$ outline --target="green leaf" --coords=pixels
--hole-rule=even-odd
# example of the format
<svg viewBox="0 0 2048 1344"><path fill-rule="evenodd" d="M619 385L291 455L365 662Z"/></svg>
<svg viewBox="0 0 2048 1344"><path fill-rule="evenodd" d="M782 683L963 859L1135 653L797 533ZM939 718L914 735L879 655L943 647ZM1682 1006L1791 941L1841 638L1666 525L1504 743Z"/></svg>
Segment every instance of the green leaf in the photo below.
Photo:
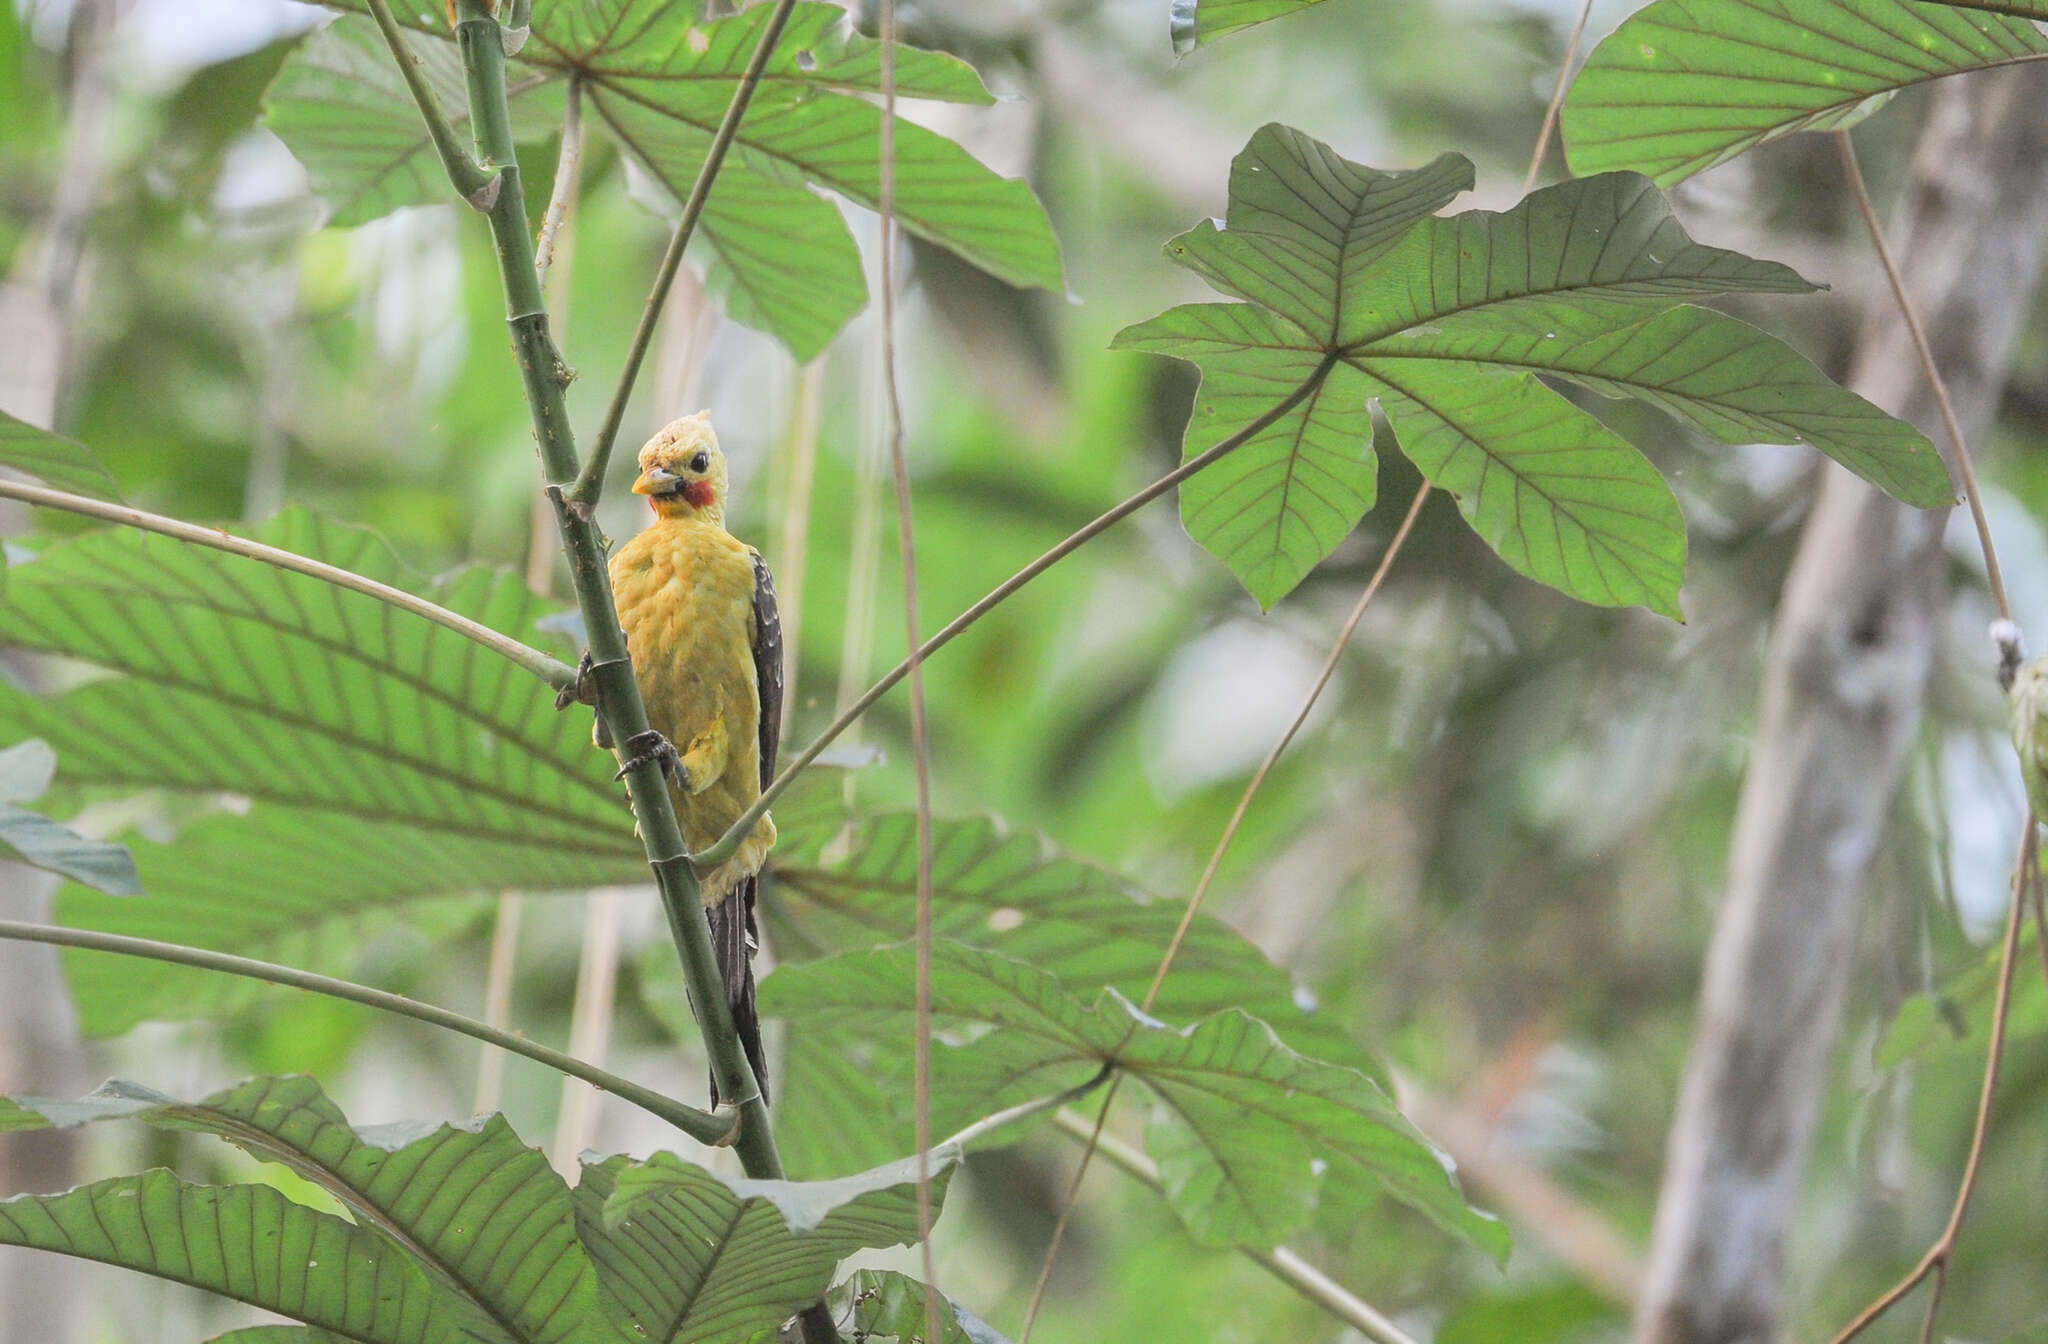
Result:
<svg viewBox="0 0 2048 1344"><path fill-rule="evenodd" d="M206 1290L331 1330L336 1337L375 1344L438 1344L449 1337L448 1309L423 1272L383 1238L340 1218L306 1209L266 1185L200 1186L160 1169L90 1184L59 1195L26 1195L0 1202L0 1243L45 1250L125 1267Z"/></svg>
<svg viewBox="0 0 2048 1344"><path fill-rule="evenodd" d="M933 825L933 921L936 936L1030 963L1071 986L1112 987L1134 1000L1143 996L1182 916L1182 902L1157 900L1109 870L1062 853L1037 833L1011 830L994 818L937 818ZM762 914L780 956L803 960L899 940L916 906L916 819L913 811L892 812L853 821L842 834L825 813L777 807L781 837L770 861ZM1187 1020L1237 1006L1271 1022L1293 1049L1381 1077L1377 1067L1336 1021L1317 1013L1288 976L1241 934L1209 915L1192 922L1154 1007L1163 1015Z"/></svg>
<svg viewBox="0 0 2048 1344"><path fill-rule="evenodd" d="M1896 90L1966 71L2048 56L2048 38L2025 19L1970 12L1909 0L1657 0L1638 11L1595 48L1563 104L1561 124L1570 166L1580 176L1624 168L1641 172L1667 186L1769 141L1803 130L1839 129L1855 123Z"/></svg>
<svg viewBox="0 0 2048 1344"><path fill-rule="evenodd" d="M851 1320L858 1338L871 1344L926 1344L926 1285L898 1272L861 1269L833 1289L831 1300L835 1321ZM942 1334L936 1344L1010 1344L1006 1337L943 1293L939 1303Z"/></svg>
<svg viewBox="0 0 2048 1344"><path fill-rule="evenodd" d="M54 545L15 572L5 607L4 640L11 645L73 658L116 673L45 702L15 691L0 695L0 734L41 735L57 747L70 783L219 790L480 841L539 844L604 860L639 852L622 827L621 801L579 715L556 714L547 686L462 636L370 597L227 554L136 531L110 530ZM373 536L291 511L256 532L259 539L387 583L420 591ZM511 575L473 568L427 590L440 603L498 629L524 634L546 607ZM147 721L149 734L108 732L105 725Z"/></svg>
<svg viewBox="0 0 2048 1344"><path fill-rule="evenodd" d="M358 1132L310 1078L254 1079L193 1104L179 1103L130 1084L113 1084L70 1109L47 1115L54 1124L127 1116L167 1129L210 1134L293 1171L345 1205L356 1225L291 1203L265 1186L195 1187L159 1172L104 1183L57 1197L26 1197L0 1204L0 1240L100 1259L206 1287L355 1339L431 1341L454 1337L537 1344L588 1344L616 1339L600 1302L595 1272L576 1235L569 1190L536 1149L527 1148L496 1115L468 1127L392 1126Z"/></svg>
<svg viewBox="0 0 2048 1344"><path fill-rule="evenodd" d="M835 207L811 191L810 182L872 208L879 204L879 109L865 98L880 88L880 44L853 32L840 6L808 2L795 6L708 203L697 237L708 279L736 320L770 331L800 359L812 358L866 300L857 249ZM770 11L761 7L701 24L667 0L588 0L539 7L530 40L508 71L521 136L544 133L570 76L580 78L598 122L621 142L674 200L686 196ZM404 205L449 199L420 122L370 24L346 18L292 59L273 96L273 122L345 222ZM1016 285L1062 289L1064 281L1058 246L1042 208L1023 182L1001 178L946 139L900 119L895 128L897 175L894 209L904 227ZM901 96L984 104L992 101L973 69L949 56L898 45L894 62ZM419 46L438 80L455 79L443 106L461 108L459 65L440 25L418 18Z"/></svg>
<svg viewBox="0 0 2048 1344"><path fill-rule="evenodd" d="M1980 1059L1987 1048L2002 956L2002 944L1995 940L1976 961L1934 990L1912 996L1904 1001L1875 1049L1876 1066L1887 1070L1909 1062L1930 1062L1961 1053ZM2027 973L2029 963L2035 960L2038 931L2031 924L2022 931L2018 952L2020 973L2015 977L2007 1027L2009 1039L2019 1039L2048 1033L2048 991L2041 976Z"/></svg>
<svg viewBox="0 0 2048 1344"><path fill-rule="evenodd" d="M473 922L486 906L467 897L505 890L580 890L594 884L645 881L644 859L600 863L551 843L468 840L398 822L375 821L306 808L259 807L246 816L209 817L186 827L171 844L136 844L149 900L115 900L71 886L59 892L54 918L65 926L194 945L346 978L394 936L446 937ZM96 1036L117 1035L144 1021L223 1016L281 991L262 982L164 963L68 948L62 956L82 1032Z"/></svg>
<svg viewBox="0 0 2048 1344"><path fill-rule="evenodd" d="M1170 30L1176 54L1185 55L1198 47L1247 28L1305 9L1323 0L1173 0L1170 15Z"/></svg>
<svg viewBox="0 0 2048 1344"><path fill-rule="evenodd" d="M1163 1109L1148 1138L1172 1204L1194 1236L1205 1244L1272 1247L1306 1221L1324 1172L1377 1180L1391 1195L1499 1258L1507 1251L1503 1225L1465 1204L1448 1160L1414 1130L1375 1081L1360 1072L1306 1058L1284 1045L1270 1027L1238 1009L1215 1014L1182 1031L1169 1028L1111 992L1085 1008L1049 973L1024 963L945 941L933 948L932 997L948 1046L934 1066L933 1115L950 1114L965 1101L984 1109L1047 1091L1056 1071L1069 1083L1110 1062L1150 1093ZM900 945L779 969L761 986L763 1012L814 1021L849 1012L914 1016L915 949Z"/></svg>
<svg viewBox="0 0 2048 1344"><path fill-rule="evenodd" d="M228 555L143 533L109 531L59 543L16 571L0 626L8 643L82 660L115 673L50 700L0 690L0 737L39 735L57 746L67 782L99 790L163 787L196 792L229 791L256 802L247 817L220 816L189 825L172 844L143 846L140 864L155 898L121 903L72 889L60 895L58 917L74 926L159 937L346 974L367 936L389 926L396 904L505 886L551 889L645 880L644 860L582 713L557 715L545 685L465 638L366 596ZM235 1006L255 990L181 968L141 969L98 953L66 953L88 1028L119 1031L139 1019ZM416 588L376 539L294 512L261 530L262 539L398 586ZM545 607L511 576L471 569L430 590L440 602L495 628L525 634ZM148 734L107 732L106 724L148 722ZM446 927L457 911L416 914Z"/></svg>
<svg viewBox="0 0 2048 1344"><path fill-rule="evenodd" d="M604 1285L621 1310L619 1323L631 1337L681 1344L692 1341L752 1338L752 1332L771 1328L821 1297L838 1262L857 1250L915 1243L918 1235L915 1158L844 1180L814 1183L727 1179L663 1153L643 1163L616 1158L585 1166L575 1197L579 1230ZM942 1200L951 1165L950 1156L936 1153L931 1160L934 1200Z"/></svg>
<svg viewBox="0 0 2048 1344"><path fill-rule="evenodd" d="M937 819L934 828L934 919L940 936L1029 962L1078 987L1113 986L1132 999L1142 997L1182 915L1179 902L1156 901L1106 869L1061 854L1039 836L983 818ZM843 816L837 790L800 787L775 809L780 835L763 891L762 915L769 941L782 959L809 959L895 941L915 918L915 814L890 813L850 822ZM789 1039L777 1118L781 1151L790 1172L808 1176L853 1172L884 1162L913 1142L908 1118L893 1106L898 1067L908 1070L905 1052L879 1046L871 1025L851 1016L828 1021L807 1020ZM1193 922L1155 1008L1182 1021L1239 1006L1273 1024L1290 1046L1304 1054L1382 1077L1377 1063L1242 935L1205 913ZM680 1040L695 1040L672 953L650 951L640 966L652 1008L672 1024Z"/></svg>
<svg viewBox="0 0 2048 1344"><path fill-rule="evenodd" d="M112 896L133 897L142 891L132 855L121 845L92 840L53 820L13 805L42 796L53 776L57 759L47 743L33 738L0 752L0 859L12 860L65 876Z"/></svg>
<svg viewBox="0 0 2048 1344"><path fill-rule="evenodd" d="M1472 527L1516 570L1587 602L1678 612L1686 540L1675 497L1647 461L1618 436L1536 379L1539 374L1647 402L1723 441L1809 443L1910 503L1950 503L1946 469L1922 435L1833 384L1781 343L1744 323L1676 300L1730 291L1797 293L1815 288L1785 267L1693 243L1646 180L1617 173L1537 191L1508 212L1430 213L1470 183L1470 165L1452 155L1408 174L1353 166L1295 130L1266 126L1234 162L1228 225L1205 224L1168 244L1168 256L1247 304L1187 304L1120 332L1113 347L1169 354L1198 364L1204 376L1184 448L1190 459L1239 433L1251 437L1182 487L1183 518L1192 537L1223 559L1262 605L1270 607L1336 547L1374 502L1369 402L1378 400L1403 450L1432 483L1454 495Z"/></svg>
<svg viewBox="0 0 2048 1344"><path fill-rule="evenodd" d="M89 448L73 440L51 433L0 411L0 467L21 472L58 489L106 501L119 502L121 497L112 478Z"/></svg>
<svg viewBox="0 0 2048 1344"><path fill-rule="evenodd" d="M285 62L269 93L267 123L307 169L312 189L328 209L328 225L354 227L406 207L453 200L448 179L407 87L379 32L369 22L339 21L314 32ZM468 126L466 83L461 62L452 44L413 37L406 40L426 80L458 134ZM530 95L515 100L519 129L529 138L537 129Z"/></svg>

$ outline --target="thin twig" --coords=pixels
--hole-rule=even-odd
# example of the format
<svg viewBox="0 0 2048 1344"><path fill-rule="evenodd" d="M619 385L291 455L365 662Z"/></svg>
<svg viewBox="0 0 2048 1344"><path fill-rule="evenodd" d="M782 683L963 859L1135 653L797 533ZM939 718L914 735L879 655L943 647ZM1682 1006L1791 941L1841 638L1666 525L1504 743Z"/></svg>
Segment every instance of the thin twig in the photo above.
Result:
<svg viewBox="0 0 2048 1344"><path fill-rule="evenodd" d="M567 102L555 175L536 245L535 259L536 273L545 286L554 263L558 237L567 223L580 189L584 131L582 108L582 80L580 74L572 74L568 81ZM558 338L566 326L558 303L550 303L557 325Z"/></svg>
<svg viewBox="0 0 2048 1344"><path fill-rule="evenodd" d="M451 1011L400 995L294 968L200 948L104 932L13 921L0 921L0 939L50 944L178 964L265 981L357 1003L462 1034L528 1058L617 1095L708 1146L731 1144L739 1129L735 1112L710 1113L693 1108L573 1057Z"/></svg>
<svg viewBox="0 0 2048 1344"><path fill-rule="evenodd" d="M449 178L460 195L476 210L489 210L498 188L498 173L481 165L463 148L424 75L419 57L405 40L385 0L368 0L368 7L414 99L431 140Z"/></svg>
<svg viewBox="0 0 2048 1344"><path fill-rule="evenodd" d="M709 146L660 263L611 400L584 465L568 495L577 506L594 506L602 493L604 477L635 381L684 253L705 206L713 184L794 6L794 0L777 0Z"/></svg>
<svg viewBox="0 0 2048 1344"><path fill-rule="evenodd" d="M1104 1132L1109 1113L1124 1076L1119 1073L1112 1081L1086 1137L1080 1158L1060 1202L1059 1212L1027 1306L1017 1344L1028 1344L1057 1258L1057 1253L1077 1202L1080 1187L1094 1155L1105 1136ZM1063 1120L1068 1113L1063 1111L1059 1117Z"/></svg>
<svg viewBox="0 0 2048 1344"><path fill-rule="evenodd" d="M916 802L917 845L915 943L914 1133L917 1152L917 1216L923 1269L927 1339L940 1339L940 1293L932 1235L931 1163L932 873L932 834L929 725L923 680L914 516L896 364L895 331L895 0L881 0L879 29L882 106L878 143L880 336L884 408L897 515L903 587Z"/></svg>
<svg viewBox="0 0 2048 1344"><path fill-rule="evenodd" d="M809 530L821 425L824 365L815 360L798 371L794 414L777 538L778 605L781 610L784 635L784 719L781 727L785 737L801 700L802 632L807 583Z"/></svg>
<svg viewBox="0 0 2048 1344"><path fill-rule="evenodd" d="M620 949L621 892L616 888L603 888L589 893L585 903L578 970L573 991L569 1051L600 1066L608 1054ZM578 1155L592 1145L598 1095L572 1080L564 1080L549 1154L555 1169L568 1177L578 1170Z"/></svg>
<svg viewBox="0 0 2048 1344"><path fill-rule="evenodd" d="M124 505L79 495L28 482L0 479L0 496L99 519L250 559L374 598L460 635L501 656L559 690L575 681L575 669L544 653L484 625L420 597L338 567L213 528L185 522Z"/></svg>
<svg viewBox="0 0 2048 1344"><path fill-rule="evenodd" d="M2010 621L2013 615L1965 437L1917 310L1906 287L1873 206L1849 131L1833 133L1848 184L1887 278L1888 284L1909 332L1951 444L1950 463L1963 488L1986 569L1988 583L1999 617Z"/></svg>
<svg viewBox="0 0 2048 1344"><path fill-rule="evenodd" d="M1247 425L1115 505L1013 574L915 649L912 656L923 661L1026 585L1108 528L1238 448L1288 414L1320 386L1334 360L1332 356L1287 397ZM797 776L814 761L847 728L907 676L911 664L908 656L841 712L836 719L779 774L762 795L713 846L692 857L702 866L714 866L730 858L750 829Z"/></svg>
<svg viewBox="0 0 2048 1344"><path fill-rule="evenodd" d="M1418 489L1406 513L1332 645L1316 680L1292 722L1249 780L1210 855L1140 1007L1149 1013L1224 857L1234 839L1255 795L1306 721L1332 677L1363 616L1379 590L1396 556L1400 553L1432 489L1426 480Z"/></svg>
<svg viewBox="0 0 2048 1344"><path fill-rule="evenodd" d="M1588 23L1594 0L1584 0L1560 61L1557 79L1543 117L1527 171L1521 189L1525 195L1533 189L1547 154L1548 144L1556 124L1558 115L1569 86L1573 62Z"/></svg>
<svg viewBox="0 0 2048 1344"><path fill-rule="evenodd" d="M1423 482L1330 649L1320 673L1292 722L1249 780L1210 855L1141 1003L1141 1011L1150 1012L1223 859L1238 831L1252 801L1319 701L1356 629L1405 543L1431 491L1430 484ZM1057 1216L1027 1311L1019 1344L1025 1344L1059 1250L1081 1183L1095 1147L1092 1143L1084 1151ZM1121 1078L1107 1092L1095 1124L1098 1132L1106 1120Z"/></svg>
<svg viewBox="0 0 2048 1344"><path fill-rule="evenodd" d="M500 895L493 928L486 983L484 1022L494 1030L503 1031L509 1023L519 931L522 920L523 900L519 892L507 891ZM501 1102L504 1070L504 1051L496 1046L486 1044L480 1056L473 1108L474 1114L486 1114L497 1110Z"/></svg>
<svg viewBox="0 0 2048 1344"><path fill-rule="evenodd" d="M1946 1226L1912 1271L1863 1310L1834 1338L1834 1344L1847 1344L1931 1274L1944 1275L1960 1235L1967 1208L1980 1175L2007 1030L2010 1002L2021 930L2029 895L2038 885L2038 829L2030 815L2022 839L2005 932L1985 1068L1965 1168Z"/></svg>
<svg viewBox="0 0 2048 1344"><path fill-rule="evenodd" d="M1246 1248L1239 1250L1317 1306L1348 1325L1376 1344L1418 1344L1414 1339L1383 1314L1309 1264L1302 1256L1283 1245L1268 1253ZM1109 1161L1158 1193L1164 1189L1157 1167L1145 1153L1106 1131L1096 1138L1097 1149ZM1054 1123L1073 1138L1085 1140L1093 1131L1089 1120L1064 1109L1055 1114Z"/></svg>
<svg viewBox="0 0 2048 1344"><path fill-rule="evenodd" d="M1105 1063L1099 1071L1083 1082L1060 1092L1021 1103L982 1118L934 1145L934 1152L952 1148L962 1150L1010 1124L1077 1101L1113 1077L1116 1066Z"/></svg>

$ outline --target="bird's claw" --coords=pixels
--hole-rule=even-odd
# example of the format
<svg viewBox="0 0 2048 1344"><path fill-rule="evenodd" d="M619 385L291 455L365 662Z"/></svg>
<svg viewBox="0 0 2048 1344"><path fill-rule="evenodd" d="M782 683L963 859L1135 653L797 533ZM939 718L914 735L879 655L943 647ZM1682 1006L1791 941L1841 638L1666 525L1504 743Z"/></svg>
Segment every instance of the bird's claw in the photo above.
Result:
<svg viewBox="0 0 2048 1344"><path fill-rule="evenodd" d="M564 711L572 704L597 705L598 693L594 673L595 665L591 652L585 648L578 662L574 681L559 689L555 701L555 707L558 712Z"/></svg>
<svg viewBox="0 0 2048 1344"><path fill-rule="evenodd" d="M634 770L651 762L658 762L664 776L680 775L682 771L680 756L674 745L660 732L650 729L629 738L624 749L631 754L614 777L616 781Z"/></svg>

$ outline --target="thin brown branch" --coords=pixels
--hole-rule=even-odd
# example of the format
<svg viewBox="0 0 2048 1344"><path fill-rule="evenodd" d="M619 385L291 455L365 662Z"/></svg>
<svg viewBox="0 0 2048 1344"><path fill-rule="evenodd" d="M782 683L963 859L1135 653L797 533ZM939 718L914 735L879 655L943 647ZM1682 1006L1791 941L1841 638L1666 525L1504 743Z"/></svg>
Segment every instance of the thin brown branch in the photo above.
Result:
<svg viewBox="0 0 2048 1344"><path fill-rule="evenodd" d="M1226 853L1234 839L1253 800L1277 762L1291 744L1330 681L1363 616L1379 590L1393 562L1403 548L1432 488L1426 481L1421 486L1326 656L1318 677L1291 723L1249 780L1210 855L1143 1000L1142 1010L1150 1011Z"/></svg>
<svg viewBox="0 0 2048 1344"><path fill-rule="evenodd" d="M518 891L501 892L494 921L486 984L484 1020L493 1030L504 1031L509 1027L516 956L524 901ZM486 1044L481 1052L472 1113L484 1115L497 1110L501 1102L504 1071L504 1052L500 1047Z"/></svg>
<svg viewBox="0 0 2048 1344"><path fill-rule="evenodd" d="M932 1234L931 1162L932 893L932 835L929 722L923 681L914 517L896 364L895 323L895 2L881 0L879 29L882 112L879 135L879 276L881 295L881 362L887 439L893 479L902 570L916 800L917 865L916 876L915 957L914 1126L917 1157L917 1208L919 1239L925 1283L926 1338L941 1339L940 1293Z"/></svg>
<svg viewBox="0 0 2048 1344"><path fill-rule="evenodd" d="M250 559L370 597L452 631L507 659L557 690L574 682L575 669L502 633L423 598L344 569L214 528L188 523L127 506L79 495L28 482L0 479L0 496L99 519Z"/></svg>
<svg viewBox="0 0 2048 1344"><path fill-rule="evenodd" d="M601 494L605 472L624 417L626 407L681 261L708 199L713 184L792 11L795 0L778 0L712 139L657 270L657 274L629 346L626 360L588 457L567 497L580 507L595 506Z"/></svg>
<svg viewBox="0 0 2048 1344"><path fill-rule="evenodd" d="M1940 1289L1960 1235L1967 1209L1980 1175L2006 1036L2020 936L2029 895L2038 889L2038 829L2030 815L2022 839L2006 926L1985 1068L1964 1171L1946 1225L1915 1267L1900 1281L1865 1308L1834 1338L1834 1344L1846 1344L1875 1322L1932 1273L1936 1278L1936 1303L1929 1304L1929 1328Z"/></svg>
<svg viewBox="0 0 2048 1344"><path fill-rule="evenodd" d="M536 273L545 286L555 260L558 239L568 222L580 189L584 131L581 76L572 74L567 86L567 102L555 175L536 244ZM566 331L566 323L558 303L551 303L558 337Z"/></svg>
<svg viewBox="0 0 2048 1344"><path fill-rule="evenodd" d="M1525 195L1533 189L1547 153L1549 141L1555 128L1560 108L1569 87L1573 62L1588 23L1594 0L1584 0L1560 61L1556 82L1542 120L1529 166L1522 184L1522 191Z"/></svg>
<svg viewBox="0 0 2048 1344"><path fill-rule="evenodd" d="M1079 1161L1060 1202L1059 1211L1027 1306L1017 1344L1028 1344L1057 1258L1057 1254L1078 1199L1079 1190L1092 1159L1103 1139L1106 1122L1123 1077L1120 1073L1111 1082L1093 1123L1088 1129ZM1063 1121L1067 1113L1061 1112Z"/></svg>
<svg viewBox="0 0 2048 1344"><path fill-rule="evenodd" d="M397 994L294 968L201 948L91 930L0 920L0 940L34 942L148 959L264 981L348 1001L406 1017L483 1041L604 1089L662 1119L705 1145L729 1145L738 1135L738 1117L734 1112L708 1113L683 1104L575 1058L440 1007Z"/></svg>
<svg viewBox="0 0 2048 1344"><path fill-rule="evenodd" d="M1401 552L1431 491L1430 484L1423 482L1328 653L1318 676L1291 723L1248 781L1207 862L1142 1001L1141 1010L1149 1012L1199 910L1216 873L1255 796L1320 699L1364 615L1380 589L1395 557ZM1028 1308L1019 1344L1026 1344L1095 1145L1092 1141L1086 1147L1059 1210ZM1120 1076L1105 1096L1095 1124L1098 1135L1117 1094Z"/></svg>
<svg viewBox="0 0 2048 1344"><path fill-rule="evenodd" d="M1987 580L1999 617L2011 621L2012 611L1966 440L1921 320L1874 209L1850 133L1846 130L1833 133L1846 179L1887 278L1888 285L1908 329L1924 375L1933 394L1952 448L1947 459L1962 485L1986 569Z"/></svg>

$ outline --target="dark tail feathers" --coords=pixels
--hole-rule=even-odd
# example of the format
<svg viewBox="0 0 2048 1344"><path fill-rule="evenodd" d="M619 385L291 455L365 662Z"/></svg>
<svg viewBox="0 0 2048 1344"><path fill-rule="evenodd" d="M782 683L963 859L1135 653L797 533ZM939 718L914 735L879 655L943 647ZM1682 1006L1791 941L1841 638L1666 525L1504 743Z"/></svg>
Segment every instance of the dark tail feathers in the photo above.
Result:
<svg viewBox="0 0 2048 1344"><path fill-rule="evenodd" d="M759 876L750 876L742 880L725 900L707 909L714 952L737 1033L758 1082L764 1104L769 1100L768 1073L757 1010L751 959L758 943L755 913ZM715 1074L710 1081L711 1104L716 1107L721 1099Z"/></svg>

